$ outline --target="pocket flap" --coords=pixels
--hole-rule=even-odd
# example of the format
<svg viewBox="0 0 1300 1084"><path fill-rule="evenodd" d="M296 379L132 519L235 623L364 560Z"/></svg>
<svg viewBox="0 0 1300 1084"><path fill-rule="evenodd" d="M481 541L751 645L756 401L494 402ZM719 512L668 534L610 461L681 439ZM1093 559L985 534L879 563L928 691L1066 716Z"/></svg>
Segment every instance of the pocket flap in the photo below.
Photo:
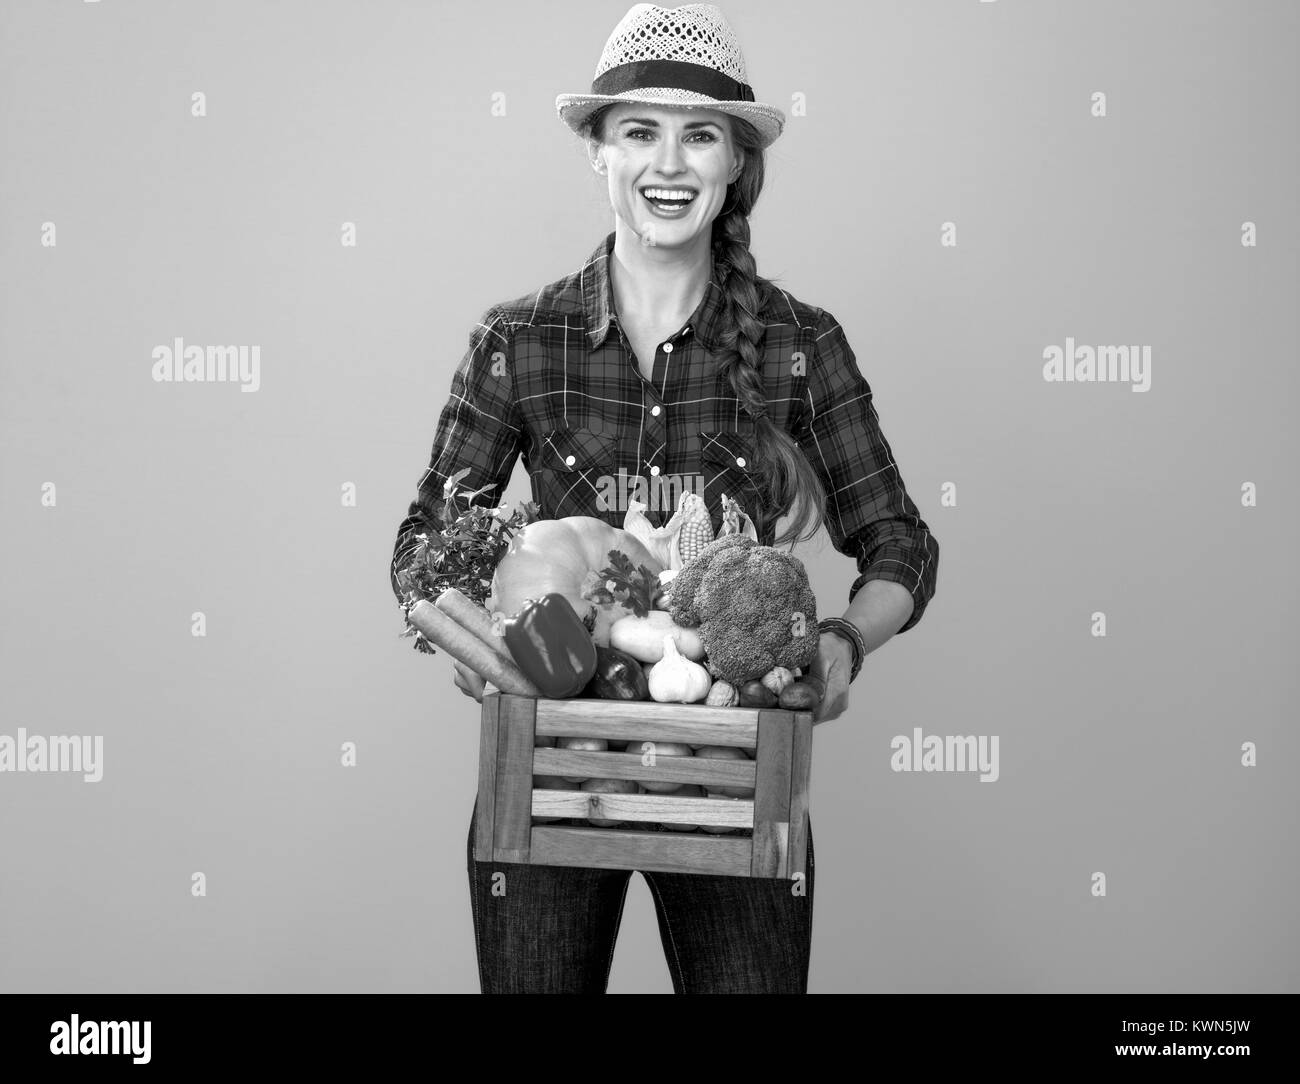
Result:
<svg viewBox="0 0 1300 1084"><path fill-rule="evenodd" d="M750 438L735 431L700 431L701 445L701 460L732 469L738 469L748 473L752 470L753 447Z"/></svg>
<svg viewBox="0 0 1300 1084"><path fill-rule="evenodd" d="M609 467L615 445L615 437L609 434L594 432L586 427L551 430L544 438L542 444L542 466L556 470L574 472L599 468L603 469Z"/></svg>

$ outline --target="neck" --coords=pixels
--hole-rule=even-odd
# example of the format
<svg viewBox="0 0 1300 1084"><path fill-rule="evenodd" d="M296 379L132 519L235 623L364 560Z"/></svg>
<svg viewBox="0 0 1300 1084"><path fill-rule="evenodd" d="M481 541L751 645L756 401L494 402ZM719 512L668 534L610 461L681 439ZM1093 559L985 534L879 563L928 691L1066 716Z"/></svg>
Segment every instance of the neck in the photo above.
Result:
<svg viewBox="0 0 1300 1084"><path fill-rule="evenodd" d="M711 269L711 231L705 231L682 246L648 245L619 218L611 260L611 284L618 313L625 319L670 323L688 317L698 305L707 288Z"/></svg>

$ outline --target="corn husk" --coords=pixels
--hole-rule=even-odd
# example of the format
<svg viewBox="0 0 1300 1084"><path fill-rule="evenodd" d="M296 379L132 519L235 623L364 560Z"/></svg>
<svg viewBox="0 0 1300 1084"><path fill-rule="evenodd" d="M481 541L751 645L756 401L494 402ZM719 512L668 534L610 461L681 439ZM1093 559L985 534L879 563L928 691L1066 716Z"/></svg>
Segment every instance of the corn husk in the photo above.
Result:
<svg viewBox="0 0 1300 1084"><path fill-rule="evenodd" d="M691 491L681 493L675 513L664 526L655 528L646 515L647 505L635 500L630 502L622 529L635 537L669 570L679 570L689 558L683 554L683 545L691 557L713 539L712 525L703 498Z"/></svg>
<svg viewBox="0 0 1300 1084"><path fill-rule="evenodd" d="M741 534L748 537L756 543L759 541L756 528L752 520L740 507L738 503L725 494L720 497L723 511L722 518L722 525L719 537L735 534Z"/></svg>

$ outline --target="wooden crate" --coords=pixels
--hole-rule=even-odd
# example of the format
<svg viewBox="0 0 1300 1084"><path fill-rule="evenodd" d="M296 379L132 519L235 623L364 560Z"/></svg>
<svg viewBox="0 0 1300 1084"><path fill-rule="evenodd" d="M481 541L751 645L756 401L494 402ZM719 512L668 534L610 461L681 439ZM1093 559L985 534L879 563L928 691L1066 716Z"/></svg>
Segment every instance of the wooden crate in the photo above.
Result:
<svg viewBox="0 0 1300 1084"><path fill-rule="evenodd" d="M806 871L812 719L811 712L589 699L548 700L490 691L483 697L475 849L476 860L789 879ZM614 794L535 788L533 776L563 776L754 788L754 799L699 798L649 793ZM662 756L649 768L636 752L590 752L534 746L536 737L604 738L614 746L631 740L677 742L698 746L738 746L755 754L747 761ZM619 820L619 827L534 822L534 817ZM735 834L660 829L663 822L730 828Z"/></svg>

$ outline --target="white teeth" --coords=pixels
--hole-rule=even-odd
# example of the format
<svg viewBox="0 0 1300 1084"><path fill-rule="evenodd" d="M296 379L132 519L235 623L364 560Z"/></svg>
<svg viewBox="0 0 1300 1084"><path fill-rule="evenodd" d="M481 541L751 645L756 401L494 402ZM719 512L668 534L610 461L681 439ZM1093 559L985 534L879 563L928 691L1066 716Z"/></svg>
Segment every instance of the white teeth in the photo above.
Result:
<svg viewBox="0 0 1300 1084"><path fill-rule="evenodd" d="M657 199L670 199L690 201L694 199L694 193L684 189L645 188L642 193L648 198Z"/></svg>

